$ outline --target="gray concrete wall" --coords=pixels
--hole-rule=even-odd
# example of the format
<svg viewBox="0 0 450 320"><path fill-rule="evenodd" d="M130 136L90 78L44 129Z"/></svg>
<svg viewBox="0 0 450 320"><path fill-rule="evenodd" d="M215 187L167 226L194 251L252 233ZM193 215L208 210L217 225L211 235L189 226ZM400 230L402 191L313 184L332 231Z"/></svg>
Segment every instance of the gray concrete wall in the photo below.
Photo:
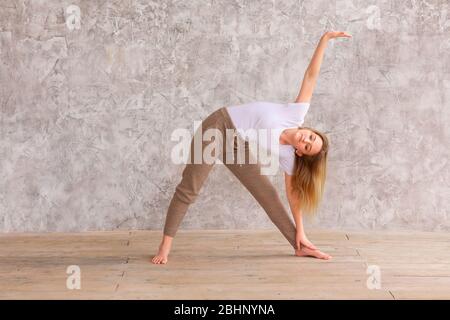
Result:
<svg viewBox="0 0 450 320"><path fill-rule="evenodd" d="M353 34L353 39L338 39L329 43L305 125L328 132L331 144L325 197L315 221L307 221L308 226L356 229L401 229L450 230L450 165L449 161L450 85L450 5L448 1L369 1L331 0L316 1L24 1L0 0L0 104L1 108L0 231L75 231L125 229L161 229L170 199L184 167L170 162L170 150L176 143L170 141L170 134L177 128L192 128L193 122L204 118L219 107L259 100L291 103L297 95L304 71L322 33L327 30L343 30ZM262 209L222 164L214 168L197 201L189 210L181 228L273 228L271 223ZM273 179L287 207L281 173ZM80 8L80 25L75 11L66 10L72 4Z"/></svg>

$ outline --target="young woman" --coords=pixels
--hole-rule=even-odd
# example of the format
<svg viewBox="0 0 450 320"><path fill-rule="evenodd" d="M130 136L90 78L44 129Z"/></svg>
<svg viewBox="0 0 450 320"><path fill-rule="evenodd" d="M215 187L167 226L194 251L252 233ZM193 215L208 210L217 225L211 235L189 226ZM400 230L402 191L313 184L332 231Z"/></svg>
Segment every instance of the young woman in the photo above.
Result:
<svg viewBox="0 0 450 320"><path fill-rule="evenodd" d="M331 256L321 251L310 242L306 236L302 221L302 211L315 212L322 197L326 175L326 166L328 147L328 139L324 134L312 128L300 126L309 108L311 98L319 73L325 49L329 40L339 37L352 37L345 32L331 31L325 33L321 38L305 73L300 91L295 102L282 104L267 102L256 102L220 108L207 117L196 134L203 133L208 129L216 129L225 136L227 130L268 129L276 129L279 134L274 136L278 147L279 164L284 172L286 194L295 223L293 224L275 189L266 175L261 174L261 164L257 161L249 161L253 157L249 145L251 139L247 136L238 136L234 139L232 151L236 160L238 147L241 142L245 151L245 164L223 161L230 171L237 177L263 208L293 248L296 256L308 256L329 260ZM158 252L151 261L156 264L163 264L167 263L173 239L189 205L195 201L203 184L214 164L193 162L194 138L191 144L190 160L184 169L181 181L178 185L168 208L162 239ZM221 152L222 156L229 152L224 143ZM210 142L202 141L202 151Z"/></svg>

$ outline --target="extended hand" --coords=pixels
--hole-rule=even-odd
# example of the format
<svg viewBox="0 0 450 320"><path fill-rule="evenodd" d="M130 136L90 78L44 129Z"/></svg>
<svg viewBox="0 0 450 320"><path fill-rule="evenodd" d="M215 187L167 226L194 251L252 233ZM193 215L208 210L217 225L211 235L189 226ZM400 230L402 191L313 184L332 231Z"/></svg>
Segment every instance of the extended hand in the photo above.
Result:
<svg viewBox="0 0 450 320"><path fill-rule="evenodd" d="M328 39L332 39L340 37L350 38L353 37L349 34L345 32L341 31L329 31L324 34L324 37Z"/></svg>
<svg viewBox="0 0 450 320"><path fill-rule="evenodd" d="M312 250L317 250L317 247L316 247L309 241L304 232L297 232L296 235L296 245L298 250L302 249L301 246L304 246Z"/></svg>

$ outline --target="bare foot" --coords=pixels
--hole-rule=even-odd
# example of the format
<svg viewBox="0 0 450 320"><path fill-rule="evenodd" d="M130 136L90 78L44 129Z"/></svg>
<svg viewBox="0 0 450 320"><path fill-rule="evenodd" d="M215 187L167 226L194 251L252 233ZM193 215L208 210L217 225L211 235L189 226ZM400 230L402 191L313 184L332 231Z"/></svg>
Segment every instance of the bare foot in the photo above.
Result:
<svg viewBox="0 0 450 320"><path fill-rule="evenodd" d="M168 261L168 257L171 247L173 238L164 235L163 239L159 247L158 253L152 258L152 262L155 264L166 264Z"/></svg>
<svg viewBox="0 0 450 320"><path fill-rule="evenodd" d="M304 246L300 249L301 250L297 249L295 251L295 255L298 256L302 257L305 256L311 256L320 259L328 260L332 258L332 256L320 251L320 250L317 249L315 250L310 249Z"/></svg>
<svg viewBox="0 0 450 320"><path fill-rule="evenodd" d="M170 249L171 248L163 245L165 244L161 244L159 247L158 253L153 257L152 262L155 264L166 264L168 261L168 256Z"/></svg>

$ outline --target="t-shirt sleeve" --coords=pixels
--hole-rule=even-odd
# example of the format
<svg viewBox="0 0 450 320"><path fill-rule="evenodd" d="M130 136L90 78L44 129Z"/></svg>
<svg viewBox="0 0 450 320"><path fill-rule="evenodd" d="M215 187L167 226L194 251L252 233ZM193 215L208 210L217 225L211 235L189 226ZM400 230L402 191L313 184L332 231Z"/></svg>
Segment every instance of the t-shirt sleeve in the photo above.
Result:
<svg viewBox="0 0 450 320"><path fill-rule="evenodd" d="M310 107L310 102L299 102L297 103L288 103L288 105L295 106L300 110L301 114L301 118L304 119L306 116ZM302 122L303 124L303 121Z"/></svg>
<svg viewBox="0 0 450 320"><path fill-rule="evenodd" d="M310 104L310 102L291 102L287 104L296 105L300 105L306 107L304 108L309 108Z"/></svg>

